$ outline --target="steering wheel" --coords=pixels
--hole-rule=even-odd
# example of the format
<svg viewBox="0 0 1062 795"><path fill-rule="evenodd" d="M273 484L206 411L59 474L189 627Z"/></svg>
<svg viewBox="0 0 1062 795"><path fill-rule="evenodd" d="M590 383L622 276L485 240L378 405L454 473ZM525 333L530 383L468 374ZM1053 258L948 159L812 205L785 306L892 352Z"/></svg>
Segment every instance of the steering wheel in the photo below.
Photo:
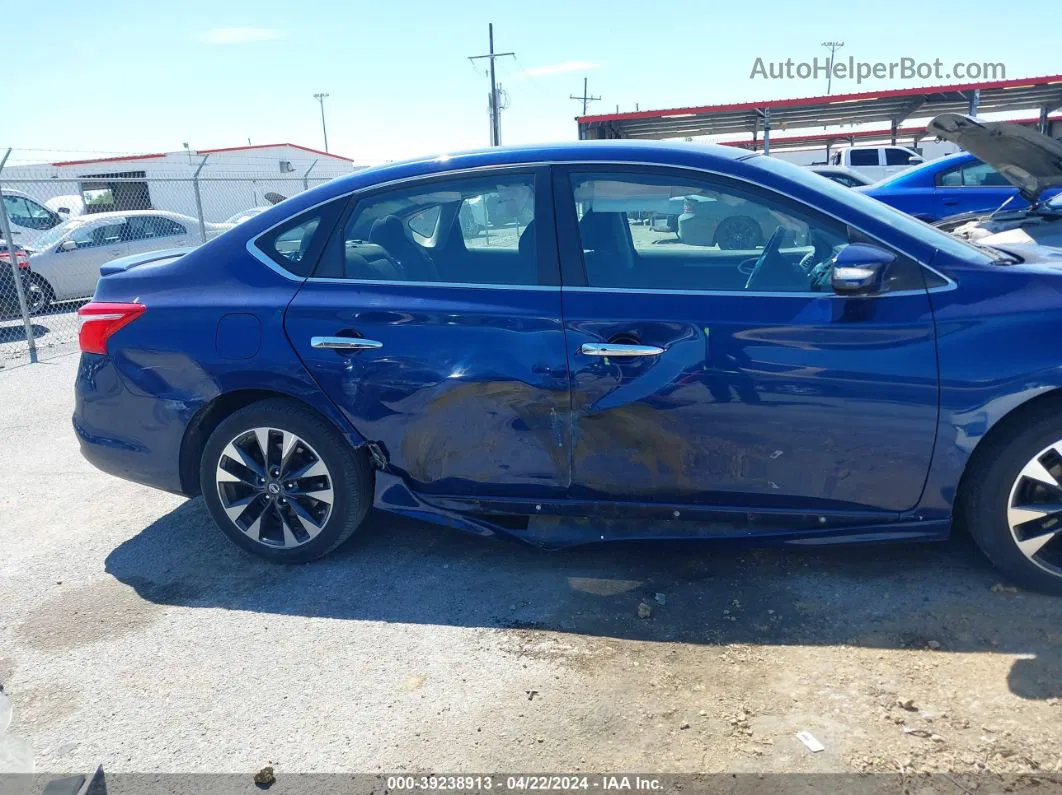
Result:
<svg viewBox="0 0 1062 795"><path fill-rule="evenodd" d="M756 288L763 282L774 276L791 276L791 265L779 253L785 232L780 225L767 241L761 254L752 269L745 286L747 290Z"/></svg>

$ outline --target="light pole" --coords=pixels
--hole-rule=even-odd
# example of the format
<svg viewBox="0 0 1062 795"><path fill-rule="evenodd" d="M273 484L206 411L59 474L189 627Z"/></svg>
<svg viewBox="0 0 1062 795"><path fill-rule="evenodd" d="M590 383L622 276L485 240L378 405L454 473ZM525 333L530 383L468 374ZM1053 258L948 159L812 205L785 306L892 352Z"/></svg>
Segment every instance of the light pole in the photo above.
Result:
<svg viewBox="0 0 1062 795"><path fill-rule="evenodd" d="M829 68L828 75L827 95L831 94L832 79L834 60L836 50L844 46L846 44L842 41L828 41L822 42L822 46L830 50Z"/></svg>
<svg viewBox="0 0 1062 795"><path fill-rule="evenodd" d="M329 152L326 126L325 122L324 101L329 95L328 93L316 93L312 96L319 101L321 109L321 119L324 142L324 150L327 154L328 150Z"/></svg>

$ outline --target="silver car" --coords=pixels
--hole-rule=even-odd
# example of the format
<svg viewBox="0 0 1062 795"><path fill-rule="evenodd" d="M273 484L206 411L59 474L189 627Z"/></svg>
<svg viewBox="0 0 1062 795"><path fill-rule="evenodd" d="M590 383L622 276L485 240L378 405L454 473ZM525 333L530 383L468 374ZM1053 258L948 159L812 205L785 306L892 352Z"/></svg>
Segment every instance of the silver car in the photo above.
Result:
<svg viewBox="0 0 1062 795"><path fill-rule="evenodd" d="M100 276L100 266L115 258L162 249L191 246L202 242L198 220L178 213L151 210L89 214L70 219L40 236L29 250L33 301L32 311L39 312L52 303L86 298L92 295ZM206 235L209 240L232 226L231 225L206 223Z"/></svg>

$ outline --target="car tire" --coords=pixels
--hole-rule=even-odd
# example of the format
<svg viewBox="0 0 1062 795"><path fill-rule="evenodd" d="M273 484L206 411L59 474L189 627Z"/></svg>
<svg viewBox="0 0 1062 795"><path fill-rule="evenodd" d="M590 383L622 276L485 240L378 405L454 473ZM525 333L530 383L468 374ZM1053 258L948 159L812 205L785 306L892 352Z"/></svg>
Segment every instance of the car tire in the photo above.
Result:
<svg viewBox="0 0 1062 795"><path fill-rule="evenodd" d="M715 237L715 242L721 250L751 250L763 245L764 241L763 231L759 224L751 217L742 215L726 217L717 227Z"/></svg>
<svg viewBox="0 0 1062 795"><path fill-rule="evenodd" d="M1043 509L1056 507L1062 513L1062 425L1055 410L1029 417L1020 425L1009 425L1001 429L1003 433L978 452L963 482L960 515L977 544L988 558L1023 588L1062 596L1062 514ZM1013 428L1014 434L1004 433Z"/></svg>
<svg viewBox="0 0 1062 795"><path fill-rule="evenodd" d="M323 557L344 543L361 525L373 501L374 475L366 451L353 448L336 428L307 407L286 399L270 399L239 409L220 423L207 439L200 462L200 485L207 507L222 533L247 552L276 563L301 563Z"/></svg>
<svg viewBox="0 0 1062 795"><path fill-rule="evenodd" d="M36 273L30 273L24 284L26 295L27 309L31 315L39 314L45 311L55 299L54 290L44 277Z"/></svg>

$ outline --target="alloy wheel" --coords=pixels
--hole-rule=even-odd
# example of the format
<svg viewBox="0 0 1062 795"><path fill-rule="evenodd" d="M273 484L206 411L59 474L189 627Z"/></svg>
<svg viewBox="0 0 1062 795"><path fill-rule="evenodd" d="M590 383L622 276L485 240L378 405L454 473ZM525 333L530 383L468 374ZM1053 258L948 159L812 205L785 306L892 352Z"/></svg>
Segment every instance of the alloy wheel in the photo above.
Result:
<svg viewBox="0 0 1062 795"><path fill-rule="evenodd" d="M300 437L283 429L259 427L243 432L224 447L216 469L217 488L222 507L232 523L248 538L272 548L293 548L308 543L320 533L330 517L334 502L333 480L327 466L314 449Z"/></svg>
<svg viewBox="0 0 1062 795"><path fill-rule="evenodd" d="M1022 468L1012 487L1008 502L1007 519L1011 534L1018 549L1034 564L1055 576L1062 576L1062 440L1041 451Z"/></svg>

